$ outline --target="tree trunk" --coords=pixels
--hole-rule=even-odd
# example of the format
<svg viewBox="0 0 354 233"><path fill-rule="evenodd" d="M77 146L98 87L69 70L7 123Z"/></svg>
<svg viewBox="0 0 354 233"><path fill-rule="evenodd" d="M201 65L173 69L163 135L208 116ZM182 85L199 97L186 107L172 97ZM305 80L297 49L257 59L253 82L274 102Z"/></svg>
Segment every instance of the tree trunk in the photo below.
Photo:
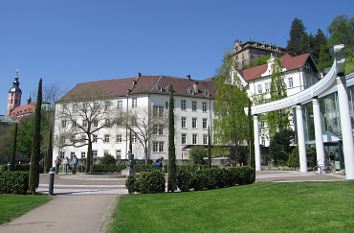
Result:
<svg viewBox="0 0 354 233"><path fill-rule="evenodd" d="M149 158L148 153L148 149L147 140L145 140L144 152L145 156L145 163L147 166Z"/></svg>
<svg viewBox="0 0 354 233"><path fill-rule="evenodd" d="M88 149L87 153L86 166L86 173L92 173L92 168L91 163L92 165L92 143L91 138L89 135L88 142Z"/></svg>
<svg viewBox="0 0 354 233"><path fill-rule="evenodd" d="M18 127L18 123L15 123L14 140L13 144L13 148L12 153L10 159L10 170L13 171L14 169L14 167L16 159L17 142Z"/></svg>

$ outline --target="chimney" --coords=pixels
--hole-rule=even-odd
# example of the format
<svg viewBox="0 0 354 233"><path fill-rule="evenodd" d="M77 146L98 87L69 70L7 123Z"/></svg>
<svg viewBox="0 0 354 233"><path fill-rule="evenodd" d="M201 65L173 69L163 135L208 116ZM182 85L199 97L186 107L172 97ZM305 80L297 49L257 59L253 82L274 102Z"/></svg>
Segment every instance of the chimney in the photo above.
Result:
<svg viewBox="0 0 354 233"><path fill-rule="evenodd" d="M137 78L140 78L142 75L143 74L139 72L137 75Z"/></svg>
<svg viewBox="0 0 354 233"><path fill-rule="evenodd" d="M194 82L196 83L193 83L193 89L195 94L199 93L198 92L198 82Z"/></svg>
<svg viewBox="0 0 354 233"><path fill-rule="evenodd" d="M186 77L189 79L187 80L191 80L191 75L186 75Z"/></svg>

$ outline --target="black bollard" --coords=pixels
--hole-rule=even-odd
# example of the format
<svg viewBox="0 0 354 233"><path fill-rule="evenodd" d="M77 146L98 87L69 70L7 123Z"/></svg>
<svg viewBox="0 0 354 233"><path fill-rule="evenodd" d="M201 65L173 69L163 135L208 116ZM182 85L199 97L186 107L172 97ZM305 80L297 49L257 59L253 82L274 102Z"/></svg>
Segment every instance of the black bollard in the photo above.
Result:
<svg viewBox="0 0 354 233"><path fill-rule="evenodd" d="M56 171L55 167L51 167L53 168L50 168L49 173L49 190L48 195L53 195L54 185L55 169Z"/></svg>

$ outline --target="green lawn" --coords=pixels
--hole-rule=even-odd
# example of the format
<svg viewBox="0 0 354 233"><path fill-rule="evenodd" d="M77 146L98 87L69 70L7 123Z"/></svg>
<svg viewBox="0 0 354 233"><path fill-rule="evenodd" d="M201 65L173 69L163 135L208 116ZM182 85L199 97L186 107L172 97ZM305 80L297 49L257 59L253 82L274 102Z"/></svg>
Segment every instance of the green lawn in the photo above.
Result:
<svg viewBox="0 0 354 233"><path fill-rule="evenodd" d="M0 195L0 224L10 221L15 218L18 217L28 211L50 200L50 197L42 195L34 195L36 196L28 195Z"/></svg>
<svg viewBox="0 0 354 233"><path fill-rule="evenodd" d="M295 232L305 233L309 232L318 233L332 232L349 233L354 233L354 182L325 182L313 183L308 182L304 183L261 183L245 186L199 192L151 195L129 195L121 198L113 215L113 220L108 232L155 232L177 232L181 233L188 232L214 232L271 233Z"/></svg>

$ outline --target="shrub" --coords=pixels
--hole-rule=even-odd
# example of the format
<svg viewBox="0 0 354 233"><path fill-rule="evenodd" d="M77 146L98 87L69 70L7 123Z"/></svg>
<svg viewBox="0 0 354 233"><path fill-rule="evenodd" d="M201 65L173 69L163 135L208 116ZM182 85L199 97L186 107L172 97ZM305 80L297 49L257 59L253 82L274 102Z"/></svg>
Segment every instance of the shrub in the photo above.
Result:
<svg viewBox="0 0 354 233"><path fill-rule="evenodd" d="M28 190L28 181L29 177L28 172L23 172L19 171L13 172L9 172L5 171L7 172L0 172L0 193L3 194L26 194Z"/></svg>
<svg viewBox="0 0 354 233"><path fill-rule="evenodd" d="M253 168L249 167L245 166L247 167L240 167L239 174L239 180L238 184L243 185L248 184L252 184L255 180L255 172Z"/></svg>
<svg viewBox="0 0 354 233"><path fill-rule="evenodd" d="M14 171L29 171L30 169L30 164L26 163L23 163L21 164L18 163L14 165Z"/></svg>
<svg viewBox="0 0 354 233"><path fill-rule="evenodd" d="M156 169L156 167L154 165L150 164L135 164L134 167L134 171L137 172L150 171Z"/></svg>
<svg viewBox="0 0 354 233"><path fill-rule="evenodd" d="M127 179L125 184L128 190L129 194L131 194L135 192L139 192L140 190L137 178L133 175L129 175Z"/></svg>
<svg viewBox="0 0 354 233"><path fill-rule="evenodd" d="M140 175L138 183L140 186L140 192L145 194L148 193L163 193L165 190L165 180L164 173L156 169L149 172L145 172Z"/></svg>
<svg viewBox="0 0 354 233"><path fill-rule="evenodd" d="M177 171L177 187L183 192L189 191L192 187L193 177L191 172L186 169L180 168L178 168Z"/></svg>
<svg viewBox="0 0 354 233"><path fill-rule="evenodd" d="M92 171L95 173L114 172L121 172L125 167L123 165L107 164L95 164L92 167Z"/></svg>
<svg viewBox="0 0 354 233"><path fill-rule="evenodd" d="M189 153L190 157L195 165L204 165L205 163L204 157L207 157L207 150L200 146L195 146L193 147L192 147Z"/></svg>
<svg viewBox="0 0 354 233"><path fill-rule="evenodd" d="M104 157L103 156L100 160L100 164L112 165L116 164L116 160L113 156L109 154L105 154Z"/></svg>
<svg viewBox="0 0 354 233"><path fill-rule="evenodd" d="M0 165L0 172L8 171L7 170L7 166L5 165Z"/></svg>
<svg viewBox="0 0 354 233"><path fill-rule="evenodd" d="M287 162L287 166L293 168L298 168L299 166L299 161L298 148L294 148L294 149L290 155L289 154L289 158Z"/></svg>

